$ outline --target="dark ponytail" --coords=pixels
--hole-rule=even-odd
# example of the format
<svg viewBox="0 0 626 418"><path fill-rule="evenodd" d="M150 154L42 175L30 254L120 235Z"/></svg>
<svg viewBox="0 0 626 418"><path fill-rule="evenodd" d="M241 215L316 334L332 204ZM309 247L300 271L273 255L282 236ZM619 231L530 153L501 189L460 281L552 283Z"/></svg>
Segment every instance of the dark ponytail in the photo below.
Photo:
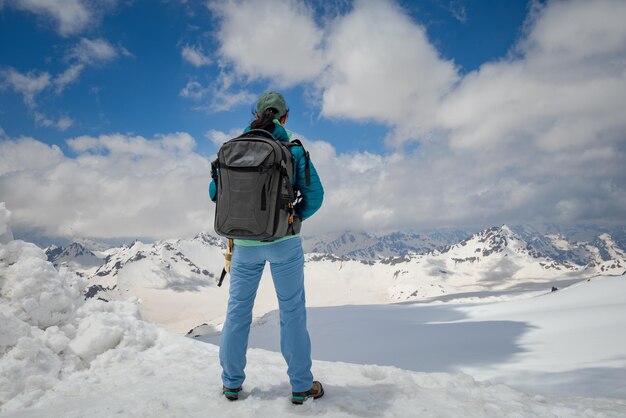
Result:
<svg viewBox="0 0 626 418"><path fill-rule="evenodd" d="M277 117L278 111L274 108L267 108L264 112L259 118L252 121L250 125L251 129L262 129L267 131L271 133L274 131L274 121Z"/></svg>

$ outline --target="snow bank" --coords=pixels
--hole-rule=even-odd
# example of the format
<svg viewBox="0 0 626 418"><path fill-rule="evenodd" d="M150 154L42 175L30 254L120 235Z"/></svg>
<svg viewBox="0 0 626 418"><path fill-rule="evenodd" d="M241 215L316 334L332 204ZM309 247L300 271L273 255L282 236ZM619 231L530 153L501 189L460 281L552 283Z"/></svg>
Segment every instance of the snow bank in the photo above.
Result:
<svg viewBox="0 0 626 418"><path fill-rule="evenodd" d="M82 292L85 282L77 276L60 273L46 259L44 252L37 246L21 241L11 241L6 244L0 244L0 323L2 327L0 338L0 406L13 409L29 406L66 376L76 371L88 369L96 362L108 362L124 356L131 356L155 344L158 333L158 328L141 321L136 304L129 302L107 303L95 300L84 303Z"/></svg>
<svg viewBox="0 0 626 418"><path fill-rule="evenodd" d="M155 347L107 364L93 364L89 371L77 372L62 380L53 391L46 392L34 406L21 410L6 411L2 418L41 418L58 417L71 418L146 417L191 418L198 417L263 418L311 416L339 418L344 417L438 417L591 417L622 418L626 410L626 403L622 401L571 398L559 399L523 394L505 386L477 382L469 376L461 374L415 373L391 367L324 362L314 362L315 377L324 382L326 394L322 399L308 402L299 408L289 402L290 389L285 371L286 367L281 355L261 350L250 350L248 356L247 379L239 402L228 402L221 394L220 370L217 350L215 346L168 334L161 337Z"/></svg>

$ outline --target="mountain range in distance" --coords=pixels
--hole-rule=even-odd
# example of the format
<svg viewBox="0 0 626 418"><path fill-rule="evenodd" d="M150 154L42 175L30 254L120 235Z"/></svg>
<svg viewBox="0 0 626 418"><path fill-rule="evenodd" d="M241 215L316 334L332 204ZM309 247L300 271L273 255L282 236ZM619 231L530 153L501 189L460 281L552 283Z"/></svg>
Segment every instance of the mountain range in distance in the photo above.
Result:
<svg viewBox="0 0 626 418"><path fill-rule="evenodd" d="M336 306L350 304L378 304L417 301L459 301L492 300L530 292L545 292L600 275L622 275L626 269L626 257L623 244L608 231L600 229L587 240L570 241L564 234L551 230L544 234L525 228L520 232L504 225L485 229L472 235L456 230L421 235L407 232L397 232L379 237L368 234L349 232L337 235L303 239L306 252L305 272L308 283L316 283L307 289L307 301L310 306ZM86 297L94 297L106 300L122 300L131 297L138 297L143 317L177 332L184 332L201 324L218 328L223 321L227 296L228 278L222 289L216 286L223 264L225 240L207 233L201 233L191 239L166 240L149 243L136 242L120 247L90 250L78 242L66 247L50 247L45 250L50 260L58 268L81 275L87 279ZM253 315L258 318L277 307L271 280L262 280Z"/></svg>

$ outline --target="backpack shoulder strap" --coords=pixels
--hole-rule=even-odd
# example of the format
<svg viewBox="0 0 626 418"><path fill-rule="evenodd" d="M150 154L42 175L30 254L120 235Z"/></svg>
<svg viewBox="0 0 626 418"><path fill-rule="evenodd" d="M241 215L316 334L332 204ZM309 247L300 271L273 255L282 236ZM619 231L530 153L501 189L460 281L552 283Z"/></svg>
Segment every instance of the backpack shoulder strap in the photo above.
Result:
<svg viewBox="0 0 626 418"><path fill-rule="evenodd" d="M305 164L305 177L306 185L309 186L311 185L310 164L310 158L309 153L304 147L299 139L295 139L288 143L288 147L291 148L297 146L301 147L302 148L304 152Z"/></svg>

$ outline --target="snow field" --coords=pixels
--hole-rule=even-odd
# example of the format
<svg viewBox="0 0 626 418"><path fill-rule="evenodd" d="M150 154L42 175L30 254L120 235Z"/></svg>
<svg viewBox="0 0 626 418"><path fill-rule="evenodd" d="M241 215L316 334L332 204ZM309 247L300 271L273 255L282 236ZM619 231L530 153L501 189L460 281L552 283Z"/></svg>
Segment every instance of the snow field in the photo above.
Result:
<svg viewBox="0 0 626 418"><path fill-rule="evenodd" d="M626 312L626 277L600 277L554 292L495 303L410 303L391 305L364 305L308 308L308 326L312 341L313 357L321 360L394 366L420 372L466 373L479 379L502 383L523 391L548 395L626 398ZM251 331L249 346L279 352L279 314L275 311L264 316ZM219 344L219 335L209 334L198 338L213 344Z"/></svg>

